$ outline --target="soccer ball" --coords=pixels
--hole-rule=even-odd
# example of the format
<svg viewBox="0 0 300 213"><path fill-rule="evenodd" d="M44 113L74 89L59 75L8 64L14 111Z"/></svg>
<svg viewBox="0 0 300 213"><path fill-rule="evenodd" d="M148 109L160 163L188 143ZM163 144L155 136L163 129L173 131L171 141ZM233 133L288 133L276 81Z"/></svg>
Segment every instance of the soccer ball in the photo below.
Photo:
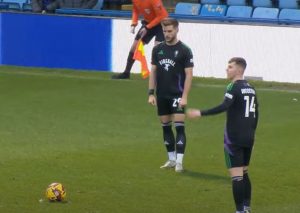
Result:
<svg viewBox="0 0 300 213"><path fill-rule="evenodd" d="M64 200L66 196L66 192L63 185L60 183L53 183L49 185L46 190L46 198L50 201L60 201Z"/></svg>

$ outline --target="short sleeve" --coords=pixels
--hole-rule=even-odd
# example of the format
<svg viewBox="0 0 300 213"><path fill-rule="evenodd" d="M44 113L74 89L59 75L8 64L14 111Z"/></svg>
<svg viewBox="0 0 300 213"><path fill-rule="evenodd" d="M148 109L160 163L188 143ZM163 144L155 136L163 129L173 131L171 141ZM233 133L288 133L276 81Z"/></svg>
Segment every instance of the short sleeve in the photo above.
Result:
<svg viewBox="0 0 300 213"><path fill-rule="evenodd" d="M157 50L157 46L155 47L154 47L152 51L151 64L153 65L157 65L157 60L158 62L157 57L157 53L156 55Z"/></svg>
<svg viewBox="0 0 300 213"><path fill-rule="evenodd" d="M235 97L234 83L231 83L227 86L226 91L224 95L224 101L229 102L233 102Z"/></svg>
<svg viewBox="0 0 300 213"><path fill-rule="evenodd" d="M184 66L185 68L194 67L193 56L192 52L190 48L186 47L185 56Z"/></svg>

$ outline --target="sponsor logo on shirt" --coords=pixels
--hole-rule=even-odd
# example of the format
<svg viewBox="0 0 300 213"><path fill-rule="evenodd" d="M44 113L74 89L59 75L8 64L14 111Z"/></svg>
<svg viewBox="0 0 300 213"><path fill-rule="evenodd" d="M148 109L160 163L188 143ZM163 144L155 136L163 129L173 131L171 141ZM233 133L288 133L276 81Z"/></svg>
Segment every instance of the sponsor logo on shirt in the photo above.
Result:
<svg viewBox="0 0 300 213"><path fill-rule="evenodd" d="M169 71L169 68L170 66L174 67L176 63L171 59L163 59L159 61L159 64L164 67L165 70L168 71Z"/></svg>

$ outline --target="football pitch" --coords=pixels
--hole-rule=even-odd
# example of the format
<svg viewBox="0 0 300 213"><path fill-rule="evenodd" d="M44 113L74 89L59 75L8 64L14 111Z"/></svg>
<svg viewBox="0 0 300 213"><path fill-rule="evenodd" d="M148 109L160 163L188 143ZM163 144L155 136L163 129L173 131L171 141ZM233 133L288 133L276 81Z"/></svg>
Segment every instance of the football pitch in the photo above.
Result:
<svg viewBox="0 0 300 213"><path fill-rule="evenodd" d="M147 95L148 81L135 74L131 80L110 80L111 73L7 67L0 67L0 118L0 188L2 195L0 199L0 212L11 213L144 213L234 213L234 205L231 192L231 180L228 176L224 161L223 148L223 134L225 114L186 122L187 145L184 162L185 172L179 174L171 170L162 170L158 168L168 159L162 140L162 130L156 114L156 109L147 103ZM300 213L300 153L300 85L259 82L253 82L258 92L260 116L255 146L250 167L250 176L253 188L252 213ZM189 98L189 106L203 108L214 106L222 101L224 90L228 82L223 80L195 78ZM46 201L44 195L46 187L53 182L60 182L66 187L67 195L66 202L52 203Z"/></svg>

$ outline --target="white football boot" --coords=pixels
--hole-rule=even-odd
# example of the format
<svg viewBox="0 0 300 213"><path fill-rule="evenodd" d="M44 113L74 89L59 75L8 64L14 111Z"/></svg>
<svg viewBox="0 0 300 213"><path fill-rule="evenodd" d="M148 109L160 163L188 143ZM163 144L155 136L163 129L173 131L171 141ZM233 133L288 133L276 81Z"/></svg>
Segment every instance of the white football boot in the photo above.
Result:
<svg viewBox="0 0 300 213"><path fill-rule="evenodd" d="M175 170L175 172L183 172L184 171L183 166L181 163L176 163Z"/></svg>
<svg viewBox="0 0 300 213"><path fill-rule="evenodd" d="M168 160L165 164L160 167L161 169L174 168L176 166L176 162L171 160Z"/></svg>

